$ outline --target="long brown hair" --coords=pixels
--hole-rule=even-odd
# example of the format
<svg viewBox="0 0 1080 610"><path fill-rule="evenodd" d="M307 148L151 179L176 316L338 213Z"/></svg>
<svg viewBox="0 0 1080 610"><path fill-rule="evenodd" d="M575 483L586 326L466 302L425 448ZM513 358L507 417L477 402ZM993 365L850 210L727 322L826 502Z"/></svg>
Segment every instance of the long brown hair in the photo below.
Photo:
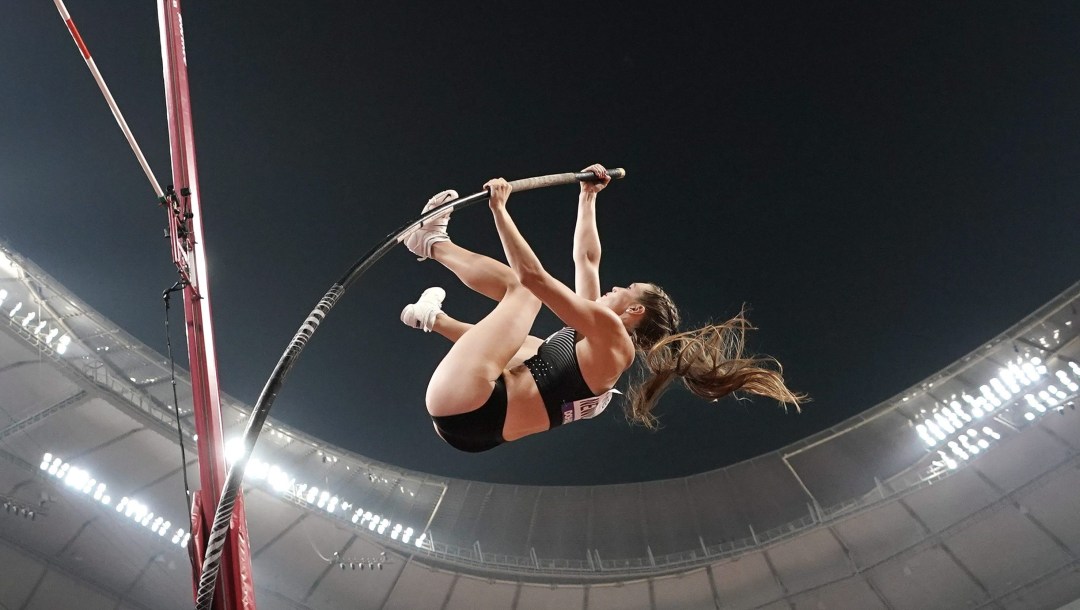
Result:
<svg viewBox="0 0 1080 610"><path fill-rule="evenodd" d="M657 418L651 413L658 399L677 376L694 395L714 402L737 391L773 398L784 405L791 404L799 411L799 403L808 400L805 395L792 392L784 383L781 364L772 357L744 354L746 331L754 328L745 317L745 307L734 317L720 324L709 324L694 330L678 332L680 317L673 300L658 286L648 285L639 301L645 308L644 316L631 334L646 371L641 379L629 389L625 415L632 421L651 429L657 428Z"/></svg>

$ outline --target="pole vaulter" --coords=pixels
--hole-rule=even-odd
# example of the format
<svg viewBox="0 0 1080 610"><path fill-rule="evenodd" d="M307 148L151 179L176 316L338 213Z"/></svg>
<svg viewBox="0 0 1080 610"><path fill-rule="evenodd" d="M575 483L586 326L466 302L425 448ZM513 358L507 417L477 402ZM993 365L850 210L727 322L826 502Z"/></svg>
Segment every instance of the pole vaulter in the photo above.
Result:
<svg viewBox="0 0 1080 610"><path fill-rule="evenodd" d="M300 354L329 312L338 302L347 288L397 244L410 232L431 218L487 200L491 194L486 190L451 201L413 220L391 233L354 263L341 278L334 282L302 324L279 359L250 414L243 436L243 454L231 463L221 498L214 515L213 528L208 538L196 600L196 610L209 610L214 597L216 576L229 540L230 524L236 519L229 519L234 513L233 503L238 499L246 465L274 401L283 386L286 377ZM597 180L595 173L586 172L554 174L510 181L514 193L539 188ZM608 169L608 175L614 179L626 176L624 168Z"/></svg>

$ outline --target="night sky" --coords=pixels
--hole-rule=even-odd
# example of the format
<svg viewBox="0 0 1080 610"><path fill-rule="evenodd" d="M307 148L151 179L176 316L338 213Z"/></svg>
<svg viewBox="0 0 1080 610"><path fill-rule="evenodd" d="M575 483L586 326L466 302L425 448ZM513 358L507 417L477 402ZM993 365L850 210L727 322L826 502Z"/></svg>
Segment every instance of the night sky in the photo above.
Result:
<svg viewBox="0 0 1080 610"><path fill-rule="evenodd" d="M347 449L400 466L444 475L511 483L582 484L638 481L703 472L774 450L885 401L991 339L1080 279L1080 6L1075 3L772 3L711 4L703 9L651 3L643 11L599 4L501 3L227 3L189 1L183 7L219 369L224 391L252 405L291 336L331 283L383 237L413 217L431 194L446 188L473 194L491 177L516 178L578 170L595 161L629 172L600 195L598 221L603 245L602 286L655 281L675 297L689 326L728 318L746 303L754 325L749 348L781 360L791 387L813 396L802 414L786 413L768 400L705 402L673 389L658 407L663 429L654 433L627 425L619 410L475 455L456 452L435 436L422 403L427 380L449 343L401 325L397 314L429 285L447 288L446 312L474 322L492 307L432 260L420 263L402 247L390 253L346 293L301 357L273 408L271 417ZM162 231L167 220L51 1L8 2L0 27L0 237L136 338L165 354L162 291L177 279ZM69 1L68 7L161 184L171 183L155 2ZM570 283L576 186L512 195L509 211L549 271ZM490 213L480 204L454 215L449 233L462 246L502 257ZM533 333L545 337L560 324L545 310ZM173 324L173 344L183 346L180 324Z"/></svg>

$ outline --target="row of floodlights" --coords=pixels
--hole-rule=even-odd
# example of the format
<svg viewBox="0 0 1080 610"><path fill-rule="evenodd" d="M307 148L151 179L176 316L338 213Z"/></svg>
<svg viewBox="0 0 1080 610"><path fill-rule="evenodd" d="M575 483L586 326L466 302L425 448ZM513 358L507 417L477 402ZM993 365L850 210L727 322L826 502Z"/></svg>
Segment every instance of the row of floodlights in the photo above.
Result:
<svg viewBox="0 0 1080 610"><path fill-rule="evenodd" d="M356 569L364 570L366 566L369 570L383 570L384 566L383 562L366 562L362 561L358 562L352 561L354 562L338 562L339 568L343 571L350 566L352 570L358 570Z"/></svg>
<svg viewBox="0 0 1080 610"><path fill-rule="evenodd" d="M75 467L50 453L45 453L40 464L41 470L63 482L66 486L82 493L105 506L112 506L112 498L106 493L107 485L97 480L86 470ZM116 504L115 511L164 538L169 532L172 524L162 516L158 516L144 504L134 499L124 497ZM178 527L173 533L172 543L185 548L191 535Z"/></svg>
<svg viewBox="0 0 1080 610"><path fill-rule="evenodd" d="M1061 333L1060 329L1054 329L1052 333L1052 340L1055 345L1060 344ZM1050 348L1051 346L1050 342L1048 342L1046 336L1039 336L1038 341L1042 347L1046 348ZM1071 320L1065 322L1065 326L1071 326Z"/></svg>
<svg viewBox="0 0 1080 610"><path fill-rule="evenodd" d="M32 509L17 503L6 499L3 503L3 508L5 513L22 517L33 521L36 519L37 513Z"/></svg>
<svg viewBox="0 0 1080 610"><path fill-rule="evenodd" d="M377 474L373 472L369 472L365 475L371 483L376 484L380 483L392 485L397 484L398 491L403 494L407 494L411 497L415 497L415 492L399 483L393 482L388 478ZM338 464L339 458L319 449L317 452L323 464ZM351 470L351 466L346 465L346 470Z"/></svg>
<svg viewBox="0 0 1080 610"><path fill-rule="evenodd" d="M124 496L117 505L116 510L140 525L148 528L162 537L167 535L171 527L171 522L160 516L156 516L146 505L136 500ZM186 547L190 539L190 533L181 528L177 528L173 533L171 542L182 547Z"/></svg>
<svg viewBox="0 0 1080 610"><path fill-rule="evenodd" d="M50 453L45 453L40 464L41 470L63 482L66 486L90 496L95 500L107 506L111 504L111 497L105 493L107 488L106 484L98 481L85 470L75 467Z"/></svg>
<svg viewBox="0 0 1080 610"><path fill-rule="evenodd" d="M275 492L289 495L306 504L335 515L340 511L345 514L352 513L350 517L351 522L381 535L386 535L405 544L413 543L420 548L427 539L426 532L413 540L415 530L400 523L395 523L390 519L356 507L350 502L327 490L305 483L297 483L295 478L276 465L251 457L244 472L246 481L265 481ZM225 459L230 465L244 456L243 438L234 438L225 443ZM403 494L406 491L403 486L399 486Z"/></svg>
<svg viewBox="0 0 1080 610"><path fill-rule="evenodd" d="M974 396L962 391L959 401L955 396L916 426L917 433L926 445L932 448L944 443L947 449L937 450L942 461L936 463L952 469L958 466L956 459L966 460L989 447L990 439L997 440L1001 437L989 426L982 427L983 434L979 436L977 421L1018 397L1022 395L1025 403L1031 409L1023 414L1026 420L1033 421L1050 409L1060 408L1061 402L1069 397L1067 392L1051 383L1039 391L1032 387L1048 375L1048 369L1037 356L1025 361L1019 358L998 370L998 375L979 387L979 396ZM1056 370L1053 377L1069 392L1075 393L1080 389L1080 385L1063 370ZM1080 381L1080 366L1073 362L1068 362L1073 374Z"/></svg>
<svg viewBox="0 0 1080 610"><path fill-rule="evenodd" d="M271 436L281 439L285 444L290 444L293 440L292 436L279 430L270 427L270 432Z"/></svg>
<svg viewBox="0 0 1080 610"><path fill-rule="evenodd" d="M385 550L377 557L344 558L336 551L330 563L336 563L343 572L348 568L355 570L362 570L369 569L373 571L377 569L382 570L387 559Z"/></svg>
<svg viewBox="0 0 1080 610"><path fill-rule="evenodd" d="M36 323L37 311L30 311L23 316L20 325L37 336L44 338L45 344L55 349L57 353L64 354L71 342L70 336L66 333L61 335L61 331L58 327L54 326L46 331L48 324L44 319L38 319ZM20 301L8 311L8 317L16 321L24 306L24 302ZM0 289L0 305L1 307L8 296L7 289ZM52 346L55 340L56 345Z"/></svg>
<svg viewBox="0 0 1080 610"><path fill-rule="evenodd" d="M381 535L389 536L393 540L399 540L404 544L412 543L421 548L427 540L427 533L423 533L413 541L415 530L400 523L394 522L389 518L355 506L347 501L342 501L339 497L326 490L321 490L317 487L304 484L300 484L294 487L292 494L295 498L307 504L323 510L330 514L336 514L339 509L346 514L351 512L350 521L358 526Z"/></svg>
<svg viewBox="0 0 1080 610"><path fill-rule="evenodd" d="M990 447L991 442L1000 440L1001 435L989 426L983 426L981 435L977 429L971 428L957 436L956 439L948 441L947 445L948 451L942 450L937 451L940 460L936 460L932 464L937 467L944 467L954 471L959 465L957 459L966 461Z"/></svg>
<svg viewBox="0 0 1080 610"><path fill-rule="evenodd" d="M1023 386L1032 386L1048 373L1046 367L1037 357L1022 363L1010 362L1006 368L1001 368L998 375L979 387L979 396L974 396L962 391L959 401L954 395L947 405L943 406L916 426L917 433L928 446L933 447L967 425L993 412L1023 392ZM1067 395L1053 384L1042 390L1025 394L1026 403L1042 413L1049 407L1057 406ZM1064 371L1056 371L1057 376L1072 392L1080 388ZM1074 368L1074 372L1080 378L1080 370L1074 363L1070 363Z"/></svg>
<svg viewBox="0 0 1080 610"><path fill-rule="evenodd" d="M1074 394L1080 390L1080 386L1077 382L1080 378L1080 367L1074 362L1068 363L1074 379L1065 370L1059 369L1055 371L1049 383L1043 389L1026 391L1019 385L1030 386L1044 376L1048 376L1048 368L1037 358L1032 358L1031 362L1039 376L1034 378L1030 376L1011 379L1002 375L1005 387L1004 392L997 386L993 389L1007 401L1023 393L1024 404L1029 408L1023 415L1027 421L1034 421L1050 410L1062 408L1063 401L1067 400L1070 393ZM1002 385L1003 381L998 381L998 385Z"/></svg>

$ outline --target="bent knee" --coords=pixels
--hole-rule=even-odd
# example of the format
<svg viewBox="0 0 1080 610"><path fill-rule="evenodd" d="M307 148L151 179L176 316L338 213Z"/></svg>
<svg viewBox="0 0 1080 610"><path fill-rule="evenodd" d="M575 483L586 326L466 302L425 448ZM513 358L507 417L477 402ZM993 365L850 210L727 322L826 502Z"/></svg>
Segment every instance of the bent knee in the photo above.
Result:
<svg viewBox="0 0 1080 610"><path fill-rule="evenodd" d="M535 308L538 312L542 304L541 300L521 282L516 282L507 287L507 290L503 300L512 299L523 307L528 307Z"/></svg>

